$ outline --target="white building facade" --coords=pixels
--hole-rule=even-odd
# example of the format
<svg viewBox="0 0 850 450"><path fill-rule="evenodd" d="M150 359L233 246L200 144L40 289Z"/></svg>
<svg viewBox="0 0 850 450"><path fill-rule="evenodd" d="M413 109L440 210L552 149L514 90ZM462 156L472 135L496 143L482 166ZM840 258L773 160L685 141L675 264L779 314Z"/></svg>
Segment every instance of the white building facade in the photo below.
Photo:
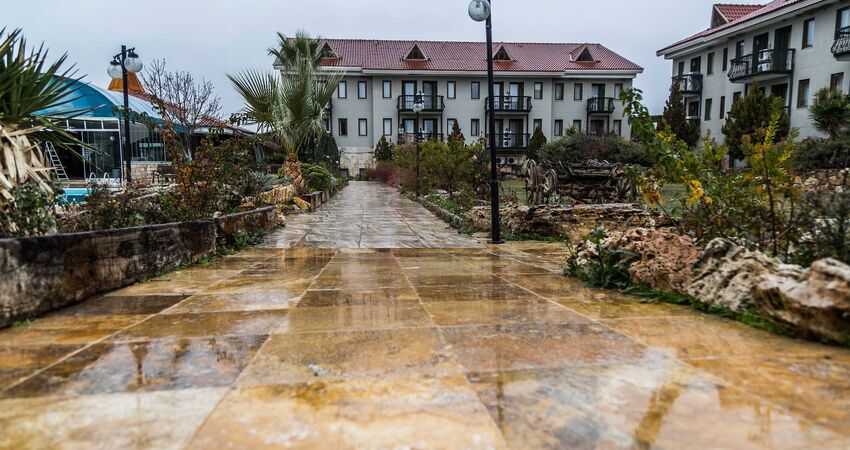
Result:
<svg viewBox="0 0 850 450"><path fill-rule="evenodd" d="M850 0L777 0L764 5L744 5L720 4L713 6L711 28L658 51L657 55L673 61L672 83L678 83L685 97L689 120L699 121L702 134L709 133L719 141L723 140L721 129L733 102L746 95L755 84L767 94L782 98L789 114L792 127L799 129L801 137L820 136L813 126L808 110L815 92L824 86L847 92L850 87Z"/></svg>
<svg viewBox="0 0 850 450"><path fill-rule="evenodd" d="M456 121L469 143L488 137L487 108L488 89L486 67L486 44L473 42L330 40L321 42L320 51L326 56L320 64L325 68L345 71L345 76L327 112L325 119L326 128L334 137L342 152L341 167L356 177L374 164L373 149L382 136L395 143L413 140L417 129L421 138L445 140ZM548 140L558 139L570 126L592 134L614 134L629 138L630 130L622 115L622 105L618 99L621 90L631 87L634 79L643 69L599 44L552 44L494 43L496 143L501 164L516 167L524 161L525 149L535 129L539 126ZM417 123L413 105L421 91L424 108Z"/></svg>

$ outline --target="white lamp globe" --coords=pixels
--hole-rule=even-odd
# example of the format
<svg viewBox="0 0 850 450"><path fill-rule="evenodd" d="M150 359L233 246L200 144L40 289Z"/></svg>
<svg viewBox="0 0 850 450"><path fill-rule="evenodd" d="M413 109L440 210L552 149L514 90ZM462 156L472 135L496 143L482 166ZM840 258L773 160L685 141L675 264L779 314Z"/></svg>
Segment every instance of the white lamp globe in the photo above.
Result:
<svg viewBox="0 0 850 450"><path fill-rule="evenodd" d="M120 63L116 61L110 61L107 72L110 77L114 79L122 79L123 75L122 69Z"/></svg>
<svg viewBox="0 0 850 450"><path fill-rule="evenodd" d="M472 0L469 5L468 12L470 17L475 21L479 22L487 20L490 16L491 12L491 6L488 0Z"/></svg>
<svg viewBox="0 0 850 450"><path fill-rule="evenodd" d="M133 73L137 73L141 71L143 67L143 64L136 53L131 51L125 60L124 65L128 72Z"/></svg>
<svg viewBox="0 0 850 450"><path fill-rule="evenodd" d="M419 92L415 98L414 103L412 107L413 111L417 113L421 113L424 109L425 105L424 104L423 94L420 90Z"/></svg>

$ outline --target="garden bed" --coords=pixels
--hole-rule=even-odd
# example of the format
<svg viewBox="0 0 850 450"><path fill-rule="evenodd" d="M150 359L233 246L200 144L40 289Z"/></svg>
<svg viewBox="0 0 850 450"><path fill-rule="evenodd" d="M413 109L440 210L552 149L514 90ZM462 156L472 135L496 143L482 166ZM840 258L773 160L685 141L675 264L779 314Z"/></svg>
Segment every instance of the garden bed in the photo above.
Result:
<svg viewBox="0 0 850 450"><path fill-rule="evenodd" d="M242 213L197 221L26 238L0 240L0 328L10 325L14 321L66 306L97 294L117 289L214 255L227 246L244 240L246 236L251 236L266 232L276 225L275 210L273 206Z"/></svg>

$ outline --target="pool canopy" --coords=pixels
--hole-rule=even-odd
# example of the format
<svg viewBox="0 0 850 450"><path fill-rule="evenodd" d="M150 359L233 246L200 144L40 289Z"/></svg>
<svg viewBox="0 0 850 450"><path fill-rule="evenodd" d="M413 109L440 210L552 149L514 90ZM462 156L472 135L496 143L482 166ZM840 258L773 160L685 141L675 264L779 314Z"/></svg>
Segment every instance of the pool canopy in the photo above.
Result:
<svg viewBox="0 0 850 450"><path fill-rule="evenodd" d="M124 101L122 93L113 92L82 81L66 80L77 90L65 99L71 102L48 108L38 112L39 115L64 117L68 115L69 111L75 111L86 110L83 114L73 117L77 119L121 119ZM161 116L152 103L130 95L129 100L130 111L137 115L148 116L153 120L162 123Z"/></svg>

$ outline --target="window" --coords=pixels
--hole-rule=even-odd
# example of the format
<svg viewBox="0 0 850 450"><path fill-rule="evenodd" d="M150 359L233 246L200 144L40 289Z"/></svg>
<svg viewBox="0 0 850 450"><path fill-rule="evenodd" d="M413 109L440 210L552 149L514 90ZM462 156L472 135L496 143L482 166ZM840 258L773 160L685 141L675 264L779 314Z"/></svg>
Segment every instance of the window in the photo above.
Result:
<svg viewBox="0 0 850 450"><path fill-rule="evenodd" d="M723 51L722 71L725 73L728 70L729 54L728 48L724 48Z"/></svg>
<svg viewBox="0 0 850 450"><path fill-rule="evenodd" d="M393 122L391 118L384 118L383 121L383 135L388 136L392 135L393 129Z"/></svg>
<svg viewBox="0 0 850 450"><path fill-rule="evenodd" d="M736 43L736 47L735 56L736 59L740 58L744 56L745 48L745 42L746 41L742 40Z"/></svg>
<svg viewBox="0 0 850 450"><path fill-rule="evenodd" d="M841 92L843 92L844 77L844 73L842 72L840 73L836 73L831 75L830 82L830 89Z"/></svg>
<svg viewBox="0 0 850 450"><path fill-rule="evenodd" d="M614 97L615 99L619 99L622 93L624 87L623 83L615 83L614 88Z"/></svg>
<svg viewBox="0 0 850 450"><path fill-rule="evenodd" d="M618 136L622 136L622 120L614 120L612 126L612 133Z"/></svg>
<svg viewBox="0 0 850 450"><path fill-rule="evenodd" d="M694 119L699 119L699 110L700 106L699 101L692 101L688 103L688 114L687 118Z"/></svg>
<svg viewBox="0 0 850 450"><path fill-rule="evenodd" d="M450 99L455 99L456 97L456 82L454 81L448 81L447 84L447 97Z"/></svg>
<svg viewBox="0 0 850 450"><path fill-rule="evenodd" d="M721 120L725 119L726 101L726 97L721 95L720 99L719 118Z"/></svg>
<svg viewBox="0 0 850 450"><path fill-rule="evenodd" d="M447 129L450 134L454 128L454 126L457 122L457 120L453 118L449 118L448 120L447 118Z"/></svg>
<svg viewBox="0 0 850 450"><path fill-rule="evenodd" d="M813 46L814 42L815 22L815 18L811 18L804 21L803 31L803 35L802 48L809 48Z"/></svg>
<svg viewBox="0 0 850 450"><path fill-rule="evenodd" d="M557 136L563 136L564 132L564 129L563 120L555 120L554 125L554 135Z"/></svg>
<svg viewBox="0 0 850 450"><path fill-rule="evenodd" d="M539 128L542 132L542 119L534 119L533 122L533 131L535 131Z"/></svg>
<svg viewBox="0 0 850 450"><path fill-rule="evenodd" d="M564 83L556 83L555 86L555 100L564 100Z"/></svg>
<svg viewBox="0 0 850 450"><path fill-rule="evenodd" d="M367 82L365 81L358 81L358 98L361 99L366 99L367 97Z"/></svg>
<svg viewBox="0 0 850 450"><path fill-rule="evenodd" d="M578 101L583 99L583 84L581 83L576 83L574 86L574 100Z"/></svg>
<svg viewBox="0 0 850 450"><path fill-rule="evenodd" d="M835 39L838 40L842 36L839 31L846 30L850 25L850 7L845 7L837 10L836 23L836 28Z"/></svg>
<svg viewBox="0 0 850 450"><path fill-rule="evenodd" d="M338 128L339 136L348 136L348 129L347 125L348 125L347 119L340 118L339 120L338 118Z"/></svg>
<svg viewBox="0 0 850 450"><path fill-rule="evenodd" d="M713 75L714 73L714 64L715 52L714 54L713 52L708 54L707 59L707 75Z"/></svg>
<svg viewBox="0 0 850 450"><path fill-rule="evenodd" d="M809 78L804 80L800 80L799 82L797 94L798 95L797 104L797 108L807 108L809 101L809 92L810 82Z"/></svg>
<svg viewBox="0 0 850 450"><path fill-rule="evenodd" d="M383 98L391 98L392 96L392 82L388 80L384 80L382 84L382 90Z"/></svg>
<svg viewBox="0 0 850 450"><path fill-rule="evenodd" d="M733 93L733 101L732 99L733 104L740 100L741 96L742 93L739 91Z"/></svg>
<svg viewBox="0 0 850 450"><path fill-rule="evenodd" d="M705 106L704 117L706 121L710 121L712 118L711 110L712 108L713 99L710 98L705 100Z"/></svg>
<svg viewBox="0 0 850 450"><path fill-rule="evenodd" d="M362 118L358 120L358 130L359 136L367 136L368 134L368 123L367 119L363 118Z"/></svg>
<svg viewBox="0 0 850 450"><path fill-rule="evenodd" d="M474 82L471 82L471 99L480 99L480 83L476 81L472 81Z"/></svg>
<svg viewBox="0 0 850 450"><path fill-rule="evenodd" d="M690 69L691 73L700 73L701 71L701 57L695 57L697 58L692 58L690 64Z"/></svg>
<svg viewBox="0 0 850 450"><path fill-rule="evenodd" d="M476 136L476 137L480 135L480 120L478 119L471 119L470 128L470 129L471 136Z"/></svg>
<svg viewBox="0 0 850 450"><path fill-rule="evenodd" d="M582 121L580 120L575 120L573 121L573 125L572 127L577 131L581 131L582 129Z"/></svg>
<svg viewBox="0 0 850 450"><path fill-rule="evenodd" d="M338 98L344 99L347 98L347 82L344 80L339 82L338 89L337 88L338 94Z"/></svg>
<svg viewBox="0 0 850 450"><path fill-rule="evenodd" d="M682 61L678 63L678 69L677 73L679 76L684 75L685 67L685 63L686 62Z"/></svg>
<svg viewBox="0 0 850 450"><path fill-rule="evenodd" d="M534 98L537 99L542 99L543 97L543 83L541 82L535 82L534 85Z"/></svg>

